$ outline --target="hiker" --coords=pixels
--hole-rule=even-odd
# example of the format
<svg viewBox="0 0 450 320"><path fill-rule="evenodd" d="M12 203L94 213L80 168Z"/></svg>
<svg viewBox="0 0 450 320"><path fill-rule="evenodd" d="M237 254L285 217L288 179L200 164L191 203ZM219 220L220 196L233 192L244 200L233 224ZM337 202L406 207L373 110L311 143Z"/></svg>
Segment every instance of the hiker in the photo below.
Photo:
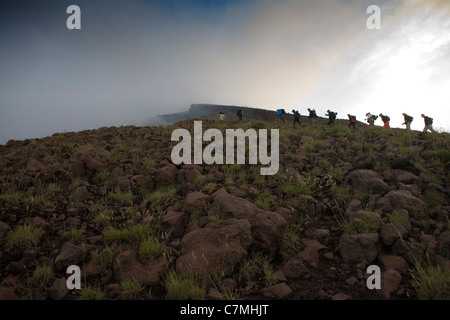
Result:
<svg viewBox="0 0 450 320"><path fill-rule="evenodd" d="M292 112L294 116L293 125L295 126L297 122L300 126L301 125L300 122L300 114L298 110L292 110Z"/></svg>
<svg viewBox="0 0 450 320"><path fill-rule="evenodd" d="M404 117L404 123L401 125L406 125L406 130L410 130L411 122L413 121L413 117L406 114L407 113L402 113L402 114Z"/></svg>
<svg viewBox="0 0 450 320"><path fill-rule="evenodd" d="M313 109L308 108L309 116L308 118L311 119L312 124L315 125L315 120L313 119L317 118L317 115L315 110Z"/></svg>
<svg viewBox="0 0 450 320"><path fill-rule="evenodd" d="M423 114L422 113L422 118L424 118L425 126L423 130L424 133L428 131L429 129L431 132L435 132L435 131L432 126L433 122L433 118L426 116Z"/></svg>
<svg viewBox="0 0 450 320"><path fill-rule="evenodd" d="M381 118L384 124L383 128L386 130L392 130L389 123L390 121L390 117L386 115L384 115L380 113L380 115L379 115Z"/></svg>
<svg viewBox="0 0 450 320"><path fill-rule="evenodd" d="M349 121L350 121L348 126L350 127L351 125L355 131L356 129L356 116L348 114Z"/></svg>
<svg viewBox="0 0 450 320"><path fill-rule="evenodd" d="M242 109L239 109L237 112L237 116L239 120L240 121L241 121L243 116L243 112Z"/></svg>
<svg viewBox="0 0 450 320"><path fill-rule="evenodd" d="M284 123L285 109L277 109L278 115L280 120Z"/></svg>
<svg viewBox="0 0 450 320"><path fill-rule="evenodd" d="M369 124L369 126L374 126L374 121L378 119L378 116L377 115L373 115L369 112L370 113L366 113L367 118L366 119L366 120Z"/></svg>
<svg viewBox="0 0 450 320"><path fill-rule="evenodd" d="M337 114L337 112L333 112L329 110L327 110L327 114L324 115L329 117L329 121L327 125L334 125L334 122L336 118Z"/></svg>
<svg viewBox="0 0 450 320"><path fill-rule="evenodd" d="M225 118L225 114L223 110L220 110L219 112L219 116L220 120L224 120Z"/></svg>

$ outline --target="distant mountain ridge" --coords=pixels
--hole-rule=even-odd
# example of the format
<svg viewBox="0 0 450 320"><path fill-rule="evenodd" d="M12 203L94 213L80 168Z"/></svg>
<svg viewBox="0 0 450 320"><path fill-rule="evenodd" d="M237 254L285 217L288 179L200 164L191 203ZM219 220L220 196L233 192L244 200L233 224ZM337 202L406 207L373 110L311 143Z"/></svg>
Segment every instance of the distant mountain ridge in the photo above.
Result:
<svg viewBox="0 0 450 320"><path fill-rule="evenodd" d="M208 104L191 104L191 105L188 111L169 114L159 115L150 120L150 124L154 124L163 125L172 124L176 122L194 118L218 119L220 110L224 111L227 120L237 120L236 114L239 109L243 110L244 119L260 120L265 121L272 121L277 115L276 111L255 108L243 106ZM287 115L288 117L292 117L292 115ZM289 113L289 110L285 111Z"/></svg>

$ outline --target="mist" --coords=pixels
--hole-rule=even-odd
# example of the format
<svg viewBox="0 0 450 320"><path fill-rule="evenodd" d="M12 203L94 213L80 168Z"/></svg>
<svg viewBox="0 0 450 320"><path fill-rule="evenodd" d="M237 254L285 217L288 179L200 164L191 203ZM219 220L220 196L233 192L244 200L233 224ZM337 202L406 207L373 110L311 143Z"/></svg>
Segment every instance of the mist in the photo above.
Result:
<svg viewBox="0 0 450 320"><path fill-rule="evenodd" d="M400 128L401 112L414 113L413 127L423 128L419 113L428 112L435 118L436 126L448 129L450 121L444 101L449 101L450 68L449 5L444 1L357 1L335 0L313 1L235 1L210 3L203 1L183 1L106 0L100 1L9 1L0 3L0 143L5 143L10 139L38 138L58 132L77 131L105 126L144 125L155 115L184 111L193 103L233 104L274 110L280 107L290 110L294 108L305 114L308 107L314 107L322 115L329 109L336 109L339 118L349 113L356 113L361 121L366 112L387 112ZM367 7L374 4L382 8L382 30L367 30ZM68 30L66 7L76 3L81 9L81 30ZM412 52L416 52L406 65L400 63ZM409 84L401 75L411 71ZM398 70L398 77L392 77L391 70Z"/></svg>

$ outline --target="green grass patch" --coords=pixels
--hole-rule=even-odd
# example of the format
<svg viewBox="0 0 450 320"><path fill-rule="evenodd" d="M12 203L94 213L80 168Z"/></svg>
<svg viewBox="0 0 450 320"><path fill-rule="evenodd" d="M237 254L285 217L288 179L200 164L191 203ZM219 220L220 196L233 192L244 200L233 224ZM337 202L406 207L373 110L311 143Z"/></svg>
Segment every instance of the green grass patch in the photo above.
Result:
<svg viewBox="0 0 450 320"><path fill-rule="evenodd" d="M9 232L7 235L7 244L10 249L17 248L29 248L33 246L36 246L39 240L43 233L41 229L34 226L29 223L25 223L27 224L17 226L14 230Z"/></svg>
<svg viewBox="0 0 450 320"><path fill-rule="evenodd" d="M110 248L106 247L100 251L96 250L91 251L91 257L100 265L102 272L106 270L111 263L112 263L114 258L117 253Z"/></svg>
<svg viewBox="0 0 450 320"><path fill-rule="evenodd" d="M118 192L120 193L112 192L107 195L107 199L109 202L121 205L128 205L132 206L133 204L133 200L134 196L132 192L130 191L124 193Z"/></svg>
<svg viewBox="0 0 450 320"><path fill-rule="evenodd" d="M274 275L274 270L272 266L268 257L262 252L253 252L246 260L242 262L239 270L239 274L246 280L249 281L258 280L259 278L263 278L267 286L274 285L277 281Z"/></svg>
<svg viewBox="0 0 450 320"><path fill-rule="evenodd" d="M450 299L450 269L442 269L438 267L432 265L428 261L428 263L415 263L416 269L412 274L413 278L417 281L418 285L416 291L420 300L446 300Z"/></svg>
<svg viewBox="0 0 450 320"><path fill-rule="evenodd" d="M167 293L167 298L174 300L186 300L190 299L195 300L201 300L205 299L206 295L206 287L192 274L186 277L181 276L181 275L174 271L169 271L164 278L164 282Z"/></svg>
<svg viewBox="0 0 450 320"><path fill-rule="evenodd" d="M0 194L0 202L1 206L6 207L12 206L16 206L20 205L22 197L20 193L18 192L11 192L13 193L8 193Z"/></svg>
<svg viewBox="0 0 450 320"><path fill-rule="evenodd" d="M150 260L162 257L163 257L164 253L163 249L162 249L160 244L158 238L157 238L153 236L149 236L149 237L143 240L140 245L139 252L140 258Z"/></svg>
<svg viewBox="0 0 450 320"><path fill-rule="evenodd" d="M24 202L25 207L26 205L27 211L44 211L48 209L55 209L55 204L52 202L46 199L41 195L37 195L35 196L31 196L25 199Z"/></svg>
<svg viewBox="0 0 450 320"><path fill-rule="evenodd" d="M352 231L356 231L359 233L372 233L376 232L380 225L380 221L376 218L368 215L363 215L360 220L356 221L349 221L345 220L342 225L343 231L346 232Z"/></svg>
<svg viewBox="0 0 450 320"><path fill-rule="evenodd" d="M411 228L411 223L410 223L408 215L400 212L393 212L389 217L389 221L392 223L398 223L402 225L405 229L410 230Z"/></svg>
<svg viewBox="0 0 450 320"><path fill-rule="evenodd" d="M45 287L50 284L50 282L54 277L54 273L52 269L48 266L44 265L45 266L37 266L35 270L34 271L32 276L27 278L26 281L28 287L32 288L36 288L36 289Z"/></svg>
<svg viewBox="0 0 450 320"><path fill-rule="evenodd" d="M304 223L288 223L283 232L280 242L280 247L279 251L284 260L293 257L303 249L300 243L301 235L305 227Z"/></svg>
<svg viewBox="0 0 450 320"><path fill-rule="evenodd" d="M122 288L122 297L125 299L135 299L141 295L144 291L145 287L141 282L134 278L126 278L122 280L120 284Z"/></svg>
<svg viewBox="0 0 450 320"><path fill-rule="evenodd" d="M104 298L104 294L101 290L100 288L95 288L88 286L89 287L85 287L79 290L80 296L80 300L103 300Z"/></svg>
<svg viewBox="0 0 450 320"><path fill-rule="evenodd" d="M175 187L166 187L155 190L151 193L147 198L154 206L159 207L163 206L169 203L169 201L173 199L176 195L178 191L179 190Z"/></svg>
<svg viewBox="0 0 450 320"><path fill-rule="evenodd" d="M155 227L149 222L132 225L121 229L109 228L103 232L103 241L108 244L117 244L126 243L138 245L142 241L155 234L156 234Z"/></svg>

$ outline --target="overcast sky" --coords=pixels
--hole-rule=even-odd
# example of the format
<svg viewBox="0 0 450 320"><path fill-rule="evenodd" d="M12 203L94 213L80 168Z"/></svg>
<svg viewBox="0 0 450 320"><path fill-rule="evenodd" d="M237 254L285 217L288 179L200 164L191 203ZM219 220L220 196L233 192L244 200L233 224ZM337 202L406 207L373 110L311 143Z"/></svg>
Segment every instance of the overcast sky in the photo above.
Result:
<svg viewBox="0 0 450 320"><path fill-rule="evenodd" d="M295 108L305 115L309 106L315 108L322 117L328 108L337 111L339 119L352 112L362 121L367 112L389 114L392 127L402 127L402 111L414 116L413 129L423 129L422 112L433 117L435 128L450 131L450 0L318 0L314 1L286 0L269 1L259 0L208 1L204 0L155 1L147 0L90 0L24 1L0 1L0 143L5 143L10 139L38 138L60 132L130 124L141 125L152 116L185 110L193 103L210 103L240 105L274 110L282 106L289 111ZM71 3L81 7L81 30L68 30L66 9ZM378 5L381 9L381 30L369 30L366 26L368 5Z"/></svg>

